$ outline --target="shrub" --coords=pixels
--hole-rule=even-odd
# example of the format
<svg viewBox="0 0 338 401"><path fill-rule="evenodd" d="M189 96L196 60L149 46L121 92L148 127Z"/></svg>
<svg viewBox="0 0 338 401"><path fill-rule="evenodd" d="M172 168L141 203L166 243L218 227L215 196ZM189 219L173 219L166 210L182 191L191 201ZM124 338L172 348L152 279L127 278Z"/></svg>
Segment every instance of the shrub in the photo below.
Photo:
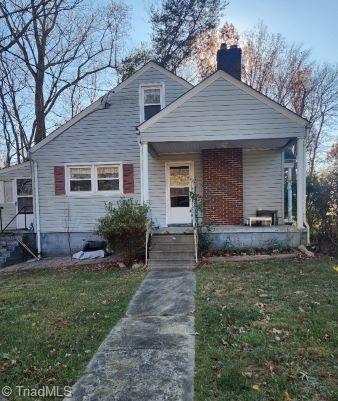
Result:
<svg viewBox="0 0 338 401"><path fill-rule="evenodd" d="M146 205L142 205L137 201L130 198L120 199L115 208L110 201L105 205L106 215L98 220L98 224L96 229L96 233L108 242L109 246L117 253L122 255L124 262L127 266L131 265L133 261L140 259L144 255L146 226L149 207Z"/></svg>
<svg viewBox="0 0 338 401"><path fill-rule="evenodd" d="M325 172L318 175L313 174L307 181L307 217L311 230L312 237L320 246L321 250L325 249L330 253L332 252L337 253L338 228L338 219L337 215L338 211L337 201L338 197L337 182L337 173L329 172Z"/></svg>
<svg viewBox="0 0 338 401"><path fill-rule="evenodd" d="M204 201L203 197L194 191L190 191L190 196L192 203L192 205L195 210L195 215L196 225L198 237L198 249L200 254L204 254L210 249L211 241L209 235L208 235L212 230L211 226L205 223L203 218L204 206ZM194 182L194 187L196 184Z"/></svg>

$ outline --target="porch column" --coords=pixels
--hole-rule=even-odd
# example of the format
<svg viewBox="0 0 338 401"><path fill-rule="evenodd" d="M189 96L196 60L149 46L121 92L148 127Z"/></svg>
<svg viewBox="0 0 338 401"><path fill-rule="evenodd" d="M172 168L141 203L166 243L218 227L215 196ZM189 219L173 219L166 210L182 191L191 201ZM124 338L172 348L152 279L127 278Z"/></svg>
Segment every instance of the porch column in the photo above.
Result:
<svg viewBox="0 0 338 401"><path fill-rule="evenodd" d="M297 141L297 228L303 228L304 224L304 206L305 198L304 200L305 190L305 173L304 152L305 154L304 147L304 138L298 138Z"/></svg>
<svg viewBox="0 0 338 401"><path fill-rule="evenodd" d="M141 168L142 174L142 191L143 195L142 199L143 203L149 203L149 177L148 156L148 144L147 142L143 142L142 144L141 142L142 163L142 170Z"/></svg>
<svg viewBox="0 0 338 401"><path fill-rule="evenodd" d="M287 186L288 198L288 222L291 223L292 221L292 168L288 166Z"/></svg>

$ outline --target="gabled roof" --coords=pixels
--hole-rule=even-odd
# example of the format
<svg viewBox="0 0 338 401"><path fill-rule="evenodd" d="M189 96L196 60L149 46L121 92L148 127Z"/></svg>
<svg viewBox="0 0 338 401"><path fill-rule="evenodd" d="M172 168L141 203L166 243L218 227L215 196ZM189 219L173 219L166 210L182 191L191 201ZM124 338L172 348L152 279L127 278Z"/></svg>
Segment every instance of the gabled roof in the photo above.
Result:
<svg viewBox="0 0 338 401"><path fill-rule="evenodd" d="M151 68L154 68L180 83L188 89L190 89L193 85L169 71L153 61L149 61L132 75L94 102L78 114L65 123L61 126L55 130L44 139L30 149L30 153L33 153L57 137L73 125L89 114L104 107L104 103L108 96L111 94L117 93L126 86L132 82L145 72Z"/></svg>
<svg viewBox="0 0 338 401"><path fill-rule="evenodd" d="M187 92L174 101L151 118L140 124L137 128L140 132L144 131L169 114L212 83L219 78L223 78L245 92L259 100L266 105L289 118L291 120L297 123L301 126L305 127L309 122L297 114L269 98L253 88L222 70L217 70L217 71L204 80L202 81Z"/></svg>

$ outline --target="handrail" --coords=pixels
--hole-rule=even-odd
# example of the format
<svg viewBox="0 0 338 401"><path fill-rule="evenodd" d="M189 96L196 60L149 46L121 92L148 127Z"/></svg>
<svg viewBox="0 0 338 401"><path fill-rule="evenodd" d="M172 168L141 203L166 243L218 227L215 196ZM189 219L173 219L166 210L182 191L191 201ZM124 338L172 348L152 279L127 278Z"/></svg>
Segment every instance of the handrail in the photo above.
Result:
<svg viewBox="0 0 338 401"><path fill-rule="evenodd" d="M25 229L27 229L27 216L26 209L30 206L23 206L15 215L3 229L2 226L2 217L1 220L1 233L3 233L9 226L20 213L24 210L26 212L24 213L25 219Z"/></svg>
<svg viewBox="0 0 338 401"><path fill-rule="evenodd" d="M194 245L195 261L197 265L198 263L198 232L196 218L196 212L195 207L192 207L191 210L192 221L193 229L194 241Z"/></svg>
<svg viewBox="0 0 338 401"><path fill-rule="evenodd" d="M148 263L148 250L149 238L151 233L152 221L150 218L147 218L146 225L146 233L145 250L145 264L147 267Z"/></svg>
<svg viewBox="0 0 338 401"><path fill-rule="evenodd" d="M2 210L5 208L2 206L0 206L0 232L2 232Z"/></svg>

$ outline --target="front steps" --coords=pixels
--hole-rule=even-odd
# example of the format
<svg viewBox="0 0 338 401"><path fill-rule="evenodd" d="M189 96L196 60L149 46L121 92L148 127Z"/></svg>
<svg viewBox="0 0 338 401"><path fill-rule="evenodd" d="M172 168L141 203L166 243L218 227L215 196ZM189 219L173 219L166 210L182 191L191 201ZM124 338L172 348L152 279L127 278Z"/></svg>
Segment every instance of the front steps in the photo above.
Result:
<svg viewBox="0 0 338 401"><path fill-rule="evenodd" d="M194 241L193 234L189 234L181 233L183 234L156 233L152 235L151 242L151 246L149 256L149 265L152 270L192 270L195 266Z"/></svg>
<svg viewBox="0 0 338 401"><path fill-rule="evenodd" d="M35 244L35 234L31 233L25 233L5 232L0 234L0 269L4 267L19 263L25 260L30 257L27 253L19 243L19 239L25 243L29 246L34 248Z"/></svg>

